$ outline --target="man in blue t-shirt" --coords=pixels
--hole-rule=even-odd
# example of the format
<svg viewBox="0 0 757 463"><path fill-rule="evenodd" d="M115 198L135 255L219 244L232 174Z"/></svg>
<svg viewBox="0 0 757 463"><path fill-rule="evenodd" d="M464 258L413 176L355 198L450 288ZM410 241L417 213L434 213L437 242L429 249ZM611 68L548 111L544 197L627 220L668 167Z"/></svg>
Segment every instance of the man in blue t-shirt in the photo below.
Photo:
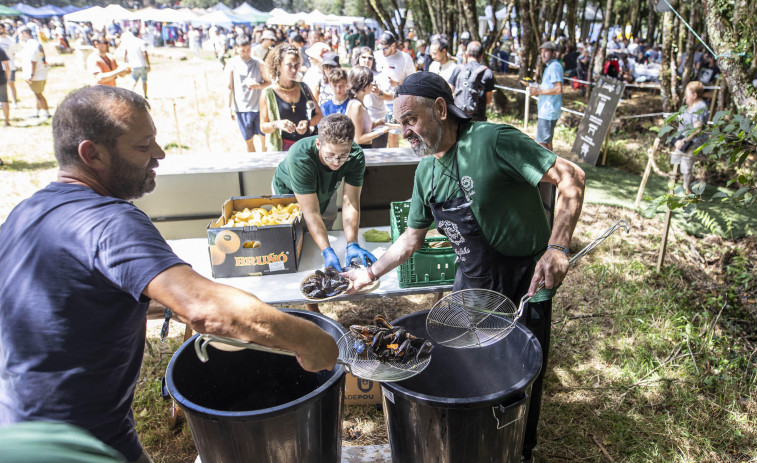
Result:
<svg viewBox="0 0 757 463"><path fill-rule="evenodd" d="M172 309L175 315L195 330L295 351L303 368L313 372L333 367L339 350L333 338L311 322L282 313L242 291L213 282L196 273L174 253L145 214L128 202L154 190L157 162L166 155L156 142L156 132L147 101L136 93L117 87L93 86L74 91L65 98L52 118L56 161L60 167L57 180L17 205L0 229L0 426L29 421L57 421L79 426L124 455L128 462L149 462L136 434L131 405L141 366L145 340L147 307L150 299Z"/></svg>
<svg viewBox="0 0 757 463"><path fill-rule="evenodd" d="M546 65L540 85L531 89L531 95L538 95L538 120L536 141L549 150L553 150L552 141L555 127L560 115L562 103L562 96L563 68L556 58L557 48L553 42L547 41L540 46L540 55L542 60Z"/></svg>

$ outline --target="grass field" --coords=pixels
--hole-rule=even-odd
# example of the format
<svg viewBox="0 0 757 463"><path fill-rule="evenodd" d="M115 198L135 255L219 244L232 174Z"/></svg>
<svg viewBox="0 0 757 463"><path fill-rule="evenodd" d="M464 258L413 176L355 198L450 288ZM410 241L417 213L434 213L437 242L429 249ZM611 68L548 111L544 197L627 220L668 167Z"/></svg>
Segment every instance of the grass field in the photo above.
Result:
<svg viewBox="0 0 757 463"><path fill-rule="evenodd" d="M757 462L757 249L755 213L727 212L720 235L707 234L700 225L697 237L684 232L685 224L677 220L672 227L665 268L659 273L655 268L663 225L658 218L645 219L632 209L651 136L643 132L614 134L608 158L612 168L587 168L587 202L570 248L575 253L620 218L633 226L630 235L615 234L570 272L554 303L552 351L549 359L537 457L545 462ZM172 50L153 55L149 94L160 143L171 157L191 152L215 157L245 149L235 122L229 119L219 63L212 60L180 60L187 52ZM6 164L0 168L0 224L17 203L56 178L50 125L25 118L32 112L32 95L23 82L18 83L22 109L12 111L12 128L0 128L0 156ZM192 462L197 454L187 425L169 426L168 403L160 398L159 385L170 357L179 344L180 327L173 323L170 340L161 345L152 329L134 404L139 436L156 462ZM345 325L371 320L379 312L389 319L430 306L429 297L416 297L324 304L323 312ZM345 412L344 445L362 445L388 442L381 412L373 407L348 407ZM71 90L88 82L72 55L59 57L48 49L49 58L64 65L52 68L46 94L53 108ZM558 153L571 159L572 129L560 127L555 145ZM653 176L646 190L652 197L665 192L668 180ZM733 241L742 231L751 236ZM130 86L125 78L120 85Z"/></svg>

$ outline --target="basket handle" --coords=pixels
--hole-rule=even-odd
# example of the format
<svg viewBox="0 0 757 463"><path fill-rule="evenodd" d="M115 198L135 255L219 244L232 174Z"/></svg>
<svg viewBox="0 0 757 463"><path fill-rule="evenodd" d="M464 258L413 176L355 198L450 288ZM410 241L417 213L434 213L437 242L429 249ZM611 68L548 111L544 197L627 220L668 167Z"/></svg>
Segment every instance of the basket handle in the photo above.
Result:
<svg viewBox="0 0 757 463"><path fill-rule="evenodd" d="M298 356L295 352L288 350L263 346L255 343L243 341L238 339L208 334L199 334L195 340L194 345L195 351L200 361L206 363L209 359L207 348L208 344L212 342L219 342L238 347L264 352L285 355L294 357ZM351 373L351 364L338 357L336 363L342 365Z"/></svg>
<svg viewBox="0 0 757 463"><path fill-rule="evenodd" d="M604 232L571 258L569 262L569 268L574 267L580 259L590 252L602 242L620 228L624 228L626 233L630 233L630 225L624 220L619 220L612 226L606 230ZM517 319L522 316L525 303L527 302L539 293L545 286L543 279L537 287L533 296L524 295L521 299L516 318Z"/></svg>
<svg viewBox="0 0 757 463"><path fill-rule="evenodd" d="M292 351L281 349L268 347L253 343L239 340L237 339L214 335L206 334L200 334L195 340L194 345L195 351L200 361L204 363L208 361L207 347L210 342L219 342L237 347L266 352L291 356L296 356L297 354Z"/></svg>

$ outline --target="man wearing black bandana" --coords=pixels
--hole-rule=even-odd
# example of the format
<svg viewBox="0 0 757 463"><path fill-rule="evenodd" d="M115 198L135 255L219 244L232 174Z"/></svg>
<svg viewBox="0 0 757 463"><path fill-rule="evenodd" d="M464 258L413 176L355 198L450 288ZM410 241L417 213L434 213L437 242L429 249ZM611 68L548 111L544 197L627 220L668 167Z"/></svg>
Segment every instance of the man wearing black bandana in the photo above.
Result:
<svg viewBox="0 0 757 463"><path fill-rule="evenodd" d="M510 125L473 122L454 102L449 86L437 74L418 72L408 77L395 91L394 114L402 126L402 134L416 154L423 157L416 171L407 229L379 260L367 268L350 272L354 292L369 284L410 258L411 254L422 247L428 227L435 221L439 231L449 237L457 255L459 265L453 289L490 289L503 294L517 303L525 294L533 295L542 280L545 288L531 299L525 309L525 325L535 334L543 349L543 367L533 386L523 450L523 460L530 461L535 444L542 390L549 350L552 296L568 270L568 247L582 208L584 187L584 173L578 166L555 155ZM556 185L558 194L553 227L550 228L537 186L541 181Z"/></svg>

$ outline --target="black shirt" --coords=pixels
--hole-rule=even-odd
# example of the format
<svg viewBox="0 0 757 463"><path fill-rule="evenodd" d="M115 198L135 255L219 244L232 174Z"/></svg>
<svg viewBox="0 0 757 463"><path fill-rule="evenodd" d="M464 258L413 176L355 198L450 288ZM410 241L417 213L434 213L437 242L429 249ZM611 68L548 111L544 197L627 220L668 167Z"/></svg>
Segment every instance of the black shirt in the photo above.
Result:
<svg viewBox="0 0 757 463"><path fill-rule="evenodd" d="M565 71L572 70L577 68L577 62L579 55L579 51L573 51L566 54L563 59L563 66Z"/></svg>
<svg viewBox="0 0 757 463"><path fill-rule="evenodd" d="M7 81L6 73L4 67L10 66L9 58L3 49L0 48L0 63L3 63L0 67L0 85L6 85Z"/></svg>
<svg viewBox="0 0 757 463"><path fill-rule="evenodd" d="M307 101L312 100L309 89L306 84L300 83L301 87L299 100L292 104L282 99L279 95L274 92L279 110L280 120L288 119L296 125L303 120L307 120ZM286 140L295 141L311 136L308 130L302 135L296 131L289 133L282 130L282 138Z"/></svg>

